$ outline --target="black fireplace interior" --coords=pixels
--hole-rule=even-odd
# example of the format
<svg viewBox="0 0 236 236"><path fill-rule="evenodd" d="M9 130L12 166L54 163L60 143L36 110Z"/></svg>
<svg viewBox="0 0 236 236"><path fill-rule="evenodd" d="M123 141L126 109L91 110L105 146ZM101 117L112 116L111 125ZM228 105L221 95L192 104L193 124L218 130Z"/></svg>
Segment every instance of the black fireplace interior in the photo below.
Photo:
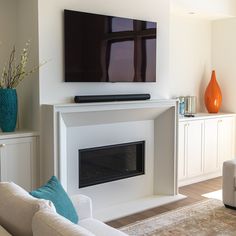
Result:
<svg viewBox="0 0 236 236"><path fill-rule="evenodd" d="M121 144L105 146L93 148L83 149L79 149L79 188L85 187L116 180L135 176L144 174L145 166L145 141L140 141L136 142L126 143Z"/></svg>

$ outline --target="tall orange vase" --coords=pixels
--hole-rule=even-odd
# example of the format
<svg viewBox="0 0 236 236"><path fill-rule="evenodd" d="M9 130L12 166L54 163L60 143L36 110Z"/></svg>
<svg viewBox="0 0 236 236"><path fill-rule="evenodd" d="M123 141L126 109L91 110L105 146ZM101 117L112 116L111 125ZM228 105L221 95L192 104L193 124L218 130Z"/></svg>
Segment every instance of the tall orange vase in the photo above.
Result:
<svg viewBox="0 0 236 236"><path fill-rule="evenodd" d="M221 106L222 101L222 97L221 90L218 83L216 79L216 75L214 69L212 72L211 79L206 89L205 94L204 101L205 99L205 105L209 113L217 113L219 110Z"/></svg>

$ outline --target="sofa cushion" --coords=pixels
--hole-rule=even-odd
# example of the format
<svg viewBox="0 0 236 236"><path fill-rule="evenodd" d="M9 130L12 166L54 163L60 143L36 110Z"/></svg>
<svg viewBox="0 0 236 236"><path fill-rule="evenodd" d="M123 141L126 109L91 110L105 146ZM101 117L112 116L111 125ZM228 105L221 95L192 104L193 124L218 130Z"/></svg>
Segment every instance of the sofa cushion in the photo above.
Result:
<svg viewBox="0 0 236 236"><path fill-rule="evenodd" d="M78 223L78 216L76 211L69 197L58 180L55 176L52 176L50 180L43 186L29 193L33 196L37 198L44 199L52 201L56 209L57 213L63 216L69 220L74 223Z"/></svg>
<svg viewBox="0 0 236 236"><path fill-rule="evenodd" d="M86 218L88 219L81 220L79 223L79 225L98 236L128 236L128 235L116 229L111 227L96 219L92 218Z"/></svg>
<svg viewBox="0 0 236 236"><path fill-rule="evenodd" d="M34 214L41 209L47 208L51 210L50 201L36 199L29 195L30 194L17 185L13 183L6 183L2 182L0 185L0 224L11 234L15 236L32 236L32 219Z"/></svg>
<svg viewBox="0 0 236 236"><path fill-rule="evenodd" d="M33 234L35 236L86 236L95 236L94 234L85 229L78 225L73 223L67 219L54 212L51 210L46 209L44 210L39 211L34 215L32 224Z"/></svg>
<svg viewBox="0 0 236 236"><path fill-rule="evenodd" d="M3 236L12 236L3 228L0 224L0 235Z"/></svg>

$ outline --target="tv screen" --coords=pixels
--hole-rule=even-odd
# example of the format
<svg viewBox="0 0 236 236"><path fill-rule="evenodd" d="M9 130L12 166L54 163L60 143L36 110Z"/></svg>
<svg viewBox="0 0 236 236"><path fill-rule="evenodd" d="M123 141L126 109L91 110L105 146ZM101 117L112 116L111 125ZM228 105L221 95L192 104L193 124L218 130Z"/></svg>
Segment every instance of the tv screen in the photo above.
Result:
<svg viewBox="0 0 236 236"><path fill-rule="evenodd" d="M68 10L64 10L64 47L65 53L65 81L69 82L156 82L156 23L147 21L109 16L80 12Z"/></svg>

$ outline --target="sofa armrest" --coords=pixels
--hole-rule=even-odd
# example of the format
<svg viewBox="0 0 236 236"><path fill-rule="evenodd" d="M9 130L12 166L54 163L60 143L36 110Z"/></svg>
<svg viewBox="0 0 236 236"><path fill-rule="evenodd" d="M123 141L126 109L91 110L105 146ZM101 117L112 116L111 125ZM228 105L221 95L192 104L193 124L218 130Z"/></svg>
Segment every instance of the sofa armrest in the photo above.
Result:
<svg viewBox="0 0 236 236"><path fill-rule="evenodd" d="M71 199L74 206L78 215L80 220L87 218L92 218L92 203L91 198L90 198L87 196L81 194L77 195L71 196Z"/></svg>
<svg viewBox="0 0 236 236"><path fill-rule="evenodd" d="M33 218L32 222L32 226L33 236L69 236L67 235L74 236L95 236L94 234L82 227L78 225L73 223L67 219L56 213L50 209L44 209L46 210L41 210L36 213Z"/></svg>
<svg viewBox="0 0 236 236"><path fill-rule="evenodd" d="M223 193L223 203L227 205L235 207L236 206L235 197L235 190L236 192L235 186L236 168L236 160L232 160L228 161L225 161L223 164L223 183L222 187Z"/></svg>
<svg viewBox="0 0 236 236"><path fill-rule="evenodd" d="M0 235L3 236L11 236L11 234L9 234L0 224Z"/></svg>

